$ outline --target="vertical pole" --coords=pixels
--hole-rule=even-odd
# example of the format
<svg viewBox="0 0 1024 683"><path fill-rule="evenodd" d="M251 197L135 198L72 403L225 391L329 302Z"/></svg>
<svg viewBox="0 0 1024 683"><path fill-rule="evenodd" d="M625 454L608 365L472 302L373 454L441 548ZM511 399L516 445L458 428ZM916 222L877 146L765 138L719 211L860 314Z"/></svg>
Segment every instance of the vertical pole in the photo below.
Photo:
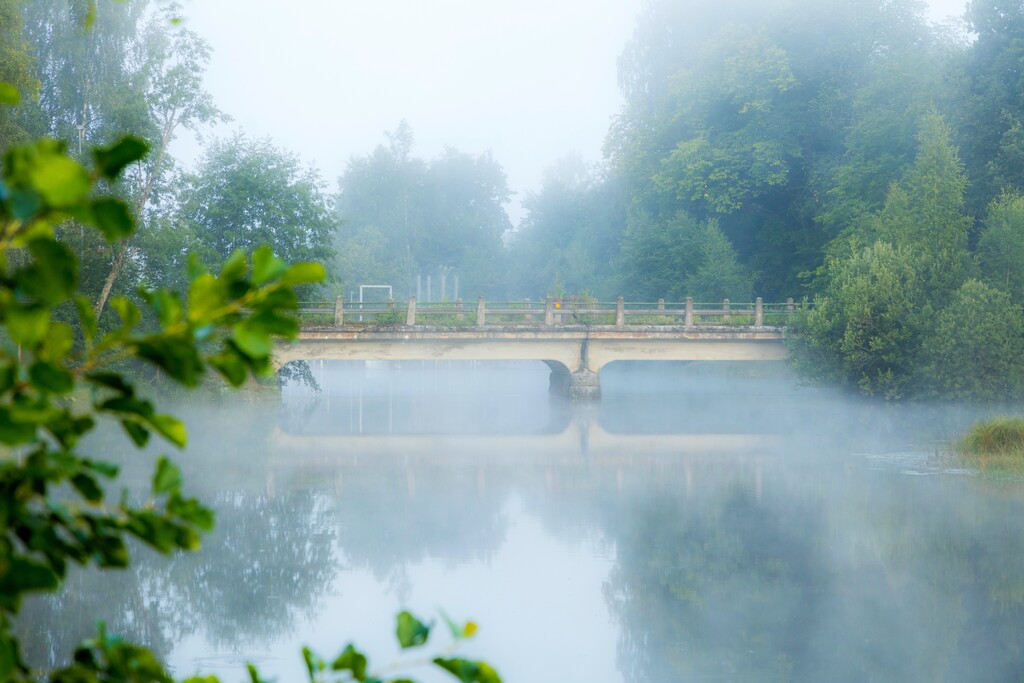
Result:
<svg viewBox="0 0 1024 683"><path fill-rule="evenodd" d="M616 326L620 327L624 326L624 299L622 295L617 298L617 303L615 323Z"/></svg>
<svg viewBox="0 0 1024 683"><path fill-rule="evenodd" d="M441 267L441 282L440 301L445 301L446 290L447 280L447 270L445 267Z"/></svg>
<svg viewBox="0 0 1024 683"><path fill-rule="evenodd" d="M684 327L693 327L694 314L693 309L693 297L687 297L686 301L685 310Z"/></svg>
<svg viewBox="0 0 1024 683"><path fill-rule="evenodd" d="M431 276L429 273L426 277L426 297L425 301L429 302L433 300L432 297L432 283Z"/></svg>
<svg viewBox="0 0 1024 683"><path fill-rule="evenodd" d="M527 297L524 301L526 309L525 320L526 323L531 324L533 323L533 319L531 299Z"/></svg>
<svg viewBox="0 0 1024 683"><path fill-rule="evenodd" d="M416 297L410 297L408 304L406 326L412 326L416 324Z"/></svg>
<svg viewBox="0 0 1024 683"><path fill-rule="evenodd" d="M550 296L546 298L545 311L545 326L554 326L554 318L553 301Z"/></svg>
<svg viewBox="0 0 1024 683"><path fill-rule="evenodd" d="M459 300L459 276L454 274L453 279L453 299Z"/></svg>
<svg viewBox="0 0 1024 683"><path fill-rule="evenodd" d="M729 299L724 299L723 302L724 320L727 321L731 318L730 312L730 303Z"/></svg>
<svg viewBox="0 0 1024 683"><path fill-rule="evenodd" d="M794 300L790 297L791 298L787 298L786 304L786 308L787 312L793 312L795 309Z"/></svg>
<svg viewBox="0 0 1024 683"><path fill-rule="evenodd" d="M465 320L465 313L463 312L464 306L464 302L460 299L456 299L456 307L458 310L457 316L457 320L461 321Z"/></svg>
<svg viewBox="0 0 1024 683"><path fill-rule="evenodd" d="M759 328L763 326L763 302L761 297L757 297L755 301L755 320L754 325Z"/></svg>
<svg viewBox="0 0 1024 683"><path fill-rule="evenodd" d="M477 316L477 326L484 326L486 321L485 318L485 301L483 296L478 297Z"/></svg>
<svg viewBox="0 0 1024 683"><path fill-rule="evenodd" d="M422 275L418 274L416 277L416 298L419 299L422 297Z"/></svg>
<svg viewBox="0 0 1024 683"><path fill-rule="evenodd" d="M663 298L659 298L657 302L657 307L659 311L664 311L665 309L665 301Z"/></svg>
<svg viewBox="0 0 1024 683"><path fill-rule="evenodd" d="M337 326L341 326L343 323L343 297L339 295L336 299L336 302L334 318L334 324Z"/></svg>

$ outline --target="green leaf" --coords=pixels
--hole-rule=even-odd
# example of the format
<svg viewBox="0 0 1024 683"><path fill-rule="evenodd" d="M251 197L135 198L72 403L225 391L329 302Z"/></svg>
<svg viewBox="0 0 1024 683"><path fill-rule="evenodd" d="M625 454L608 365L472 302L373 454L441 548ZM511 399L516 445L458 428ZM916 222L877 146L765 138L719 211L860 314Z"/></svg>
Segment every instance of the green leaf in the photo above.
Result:
<svg viewBox="0 0 1024 683"><path fill-rule="evenodd" d="M422 622L407 611L403 611L397 615L397 637L400 645L403 649L407 648L420 646L428 641L431 626Z"/></svg>
<svg viewBox="0 0 1024 683"><path fill-rule="evenodd" d="M92 183L88 173L79 163L68 157L61 154L45 154L38 157L29 172L29 179L32 187L48 205L57 208L71 207L83 202L91 191Z"/></svg>
<svg viewBox="0 0 1024 683"><path fill-rule="evenodd" d="M141 319L141 315L137 306L127 298L119 296L111 299L109 305L120 316L123 326L128 329L131 329L138 325Z"/></svg>
<svg viewBox="0 0 1024 683"><path fill-rule="evenodd" d="M18 270L15 275L16 285L19 293L40 303L55 305L61 303L73 295L77 282L78 267L76 258L66 246L52 239L46 238L36 238L29 243L29 250L33 257L33 262L30 266Z"/></svg>
<svg viewBox="0 0 1024 683"><path fill-rule="evenodd" d="M217 278L208 273L201 273L192 279L189 289L188 297L189 319L194 322L206 322L211 313L223 306L225 299L225 291Z"/></svg>
<svg viewBox="0 0 1024 683"><path fill-rule="evenodd" d="M61 322L52 322L41 346L37 352L39 358L57 363L61 363L71 351L74 345L74 332L70 326Z"/></svg>
<svg viewBox="0 0 1024 683"><path fill-rule="evenodd" d="M181 489L182 479L180 471L168 458L161 456L157 462L157 468L153 480L153 492L158 495L175 492Z"/></svg>
<svg viewBox="0 0 1024 683"><path fill-rule="evenodd" d="M241 386L245 382L247 375L247 367L243 361L235 354L225 352L209 358L207 360L232 386L237 387Z"/></svg>
<svg viewBox="0 0 1024 683"><path fill-rule="evenodd" d="M183 309L180 298L175 294L168 290L158 290L153 292L148 293L149 302L154 311L157 315L163 327L167 328L181 321L183 317Z"/></svg>
<svg viewBox="0 0 1024 683"><path fill-rule="evenodd" d="M325 278L326 272L322 264L313 262L303 262L291 266L281 277L280 284L291 287L322 282Z"/></svg>
<svg viewBox="0 0 1024 683"><path fill-rule="evenodd" d="M120 374L109 372L97 372L85 375L85 379L91 383L111 389L129 397L134 395L134 389Z"/></svg>
<svg viewBox="0 0 1024 683"><path fill-rule="evenodd" d="M492 667L485 663L457 658L446 659L438 657L433 660L434 664L447 671L464 683L501 683L501 679Z"/></svg>
<svg viewBox="0 0 1024 683"><path fill-rule="evenodd" d="M50 315L49 309L40 306L15 304L8 309L6 321L8 332L15 343L30 348L41 342L49 329Z"/></svg>
<svg viewBox="0 0 1024 683"><path fill-rule="evenodd" d="M361 653L356 650L352 644L349 644L339 656L332 663L330 668L334 671L349 671L354 679L358 681L366 681L367 658Z"/></svg>
<svg viewBox="0 0 1024 683"><path fill-rule="evenodd" d="M6 598L13 597L28 591L53 590L57 588L59 584L58 578L52 570L45 565L16 556L9 558L0 577L0 594Z"/></svg>
<svg viewBox="0 0 1024 683"><path fill-rule="evenodd" d="M126 418L121 420L121 424L124 429L133 442L137 447L142 448L146 446L150 437L150 432L146 427L135 420Z"/></svg>
<svg viewBox="0 0 1024 683"><path fill-rule="evenodd" d="M122 201L116 198L104 197L94 201L91 206L91 211L94 224L104 235L108 242L113 242L120 238L126 237L132 234L135 230L136 225L134 216L128 206Z"/></svg>
<svg viewBox="0 0 1024 683"><path fill-rule="evenodd" d="M17 420L13 411L9 408L0 406L0 442L9 445L16 445L30 442L34 440L36 435L36 422L30 421Z"/></svg>
<svg viewBox="0 0 1024 683"><path fill-rule="evenodd" d="M252 277L253 283L259 285L276 279L286 272L288 268L287 264L281 259L274 256L272 249L269 245L263 245L256 250L253 254L252 260L253 266L253 273Z"/></svg>
<svg viewBox="0 0 1024 683"><path fill-rule="evenodd" d="M187 443L187 431L183 422L172 416L168 415L157 414L152 416L149 421L156 431L173 444L180 448L184 448Z"/></svg>
<svg viewBox="0 0 1024 683"><path fill-rule="evenodd" d="M75 489L79 491L86 500L91 503L97 503L102 501L104 497L104 492L93 477L83 473L79 473L71 478L71 482Z"/></svg>
<svg viewBox="0 0 1024 683"><path fill-rule="evenodd" d="M97 168L104 177L111 179L116 178L126 166L143 158L149 152L149 145L144 141L134 136L126 136L111 146L104 148L94 148L92 152Z"/></svg>
<svg viewBox="0 0 1024 683"><path fill-rule="evenodd" d="M271 338L267 333L254 327L251 320L246 320L233 326L231 338L242 352L252 359L266 358L272 353L273 345Z"/></svg>
<svg viewBox="0 0 1024 683"><path fill-rule="evenodd" d="M20 102L20 95L18 89L10 83L4 82L0 82L0 105L18 106Z"/></svg>
<svg viewBox="0 0 1024 683"><path fill-rule="evenodd" d="M245 253L240 249L236 249L223 265L220 272L219 279L228 284L244 280L246 272L246 260Z"/></svg>
<svg viewBox="0 0 1024 683"><path fill-rule="evenodd" d="M96 318L91 303L87 297L78 294L75 298L75 303L81 326L83 338L88 346L94 339L98 330Z"/></svg>
<svg viewBox="0 0 1024 683"><path fill-rule="evenodd" d="M156 336L134 342L135 351L137 356L151 362L165 371L173 379L187 386L196 386L201 378L204 371L203 362L191 340L184 335L178 335L173 337Z"/></svg>
<svg viewBox="0 0 1024 683"><path fill-rule="evenodd" d="M30 366L29 376L34 385L40 389L47 392L62 395L69 393L74 388L74 379L70 372L44 361L37 361Z"/></svg>

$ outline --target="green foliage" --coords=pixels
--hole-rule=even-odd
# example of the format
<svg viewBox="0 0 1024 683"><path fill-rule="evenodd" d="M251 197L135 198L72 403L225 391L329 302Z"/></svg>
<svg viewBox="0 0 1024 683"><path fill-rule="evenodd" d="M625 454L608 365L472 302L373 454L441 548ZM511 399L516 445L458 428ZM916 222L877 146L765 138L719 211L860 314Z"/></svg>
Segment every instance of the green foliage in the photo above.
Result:
<svg viewBox="0 0 1024 683"><path fill-rule="evenodd" d="M984 226L980 236L977 251L981 273L986 283L1007 293L1016 302L1024 301L1024 197L1016 193L1006 192L990 204Z"/></svg>
<svg viewBox="0 0 1024 683"><path fill-rule="evenodd" d="M949 305L940 311L924 336L920 364L923 384L927 393L946 398L964 398L978 400L991 400L1018 396L1024 387L1024 310L1005 293L975 280L967 280L956 293Z"/></svg>
<svg viewBox="0 0 1024 683"><path fill-rule="evenodd" d="M274 147L268 140L250 140L240 134L210 145L197 173L184 177L178 219L195 238L192 248L208 262L229 264L237 250L251 251L261 244L270 244L287 262L314 261L327 264L333 256L331 241L337 226L331 199L325 195L322 181L313 169L301 169L297 157ZM309 297L308 288L299 287L304 296Z"/></svg>
<svg viewBox="0 0 1024 683"><path fill-rule="evenodd" d="M408 296L418 274L433 274L443 267L458 275L463 292L486 293L502 285L503 235L512 227L503 206L511 199L504 170L489 153L474 156L451 149L429 162L412 157L413 132L405 121L389 136L391 144L378 146L372 154L351 159L339 182L338 216L343 222L336 235L339 276L349 289L361 284L392 284L398 297Z"/></svg>
<svg viewBox="0 0 1024 683"><path fill-rule="evenodd" d="M794 348L797 366L807 375L821 380L836 381L857 387L865 393L897 398L904 395L914 361L913 353L919 347L922 324L929 316L918 305L921 299L920 283L909 254L887 243L879 241L846 259L830 262L827 267L830 284L824 295L815 299L814 306L795 326Z"/></svg>

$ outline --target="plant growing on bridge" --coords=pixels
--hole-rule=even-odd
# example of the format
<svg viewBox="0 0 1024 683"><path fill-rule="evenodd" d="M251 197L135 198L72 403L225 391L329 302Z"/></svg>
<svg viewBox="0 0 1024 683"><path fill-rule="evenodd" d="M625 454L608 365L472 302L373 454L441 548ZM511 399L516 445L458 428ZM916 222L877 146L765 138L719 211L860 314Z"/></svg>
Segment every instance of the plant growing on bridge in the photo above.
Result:
<svg viewBox="0 0 1024 683"><path fill-rule="evenodd" d="M154 366L183 387L195 387L211 369L235 387L272 371L273 338L297 335L295 287L317 283L325 276L321 265L313 263L286 264L267 247L259 247L249 260L240 250L233 253L216 275L191 260L186 296L169 290L141 291L143 307L119 296L109 302L120 320L101 335L91 301L77 293L79 262L54 229L69 219L99 232L109 243L132 236L137 220L124 200L96 191L115 182L125 167L145 157L147 144L129 136L110 146L92 149L90 168L69 157L62 142L44 139L6 151L0 186L0 518L0 680L103 681L172 681L152 651L113 638L101 628L97 638L80 645L68 667L43 674L29 668L11 626L26 593L58 590L71 563L117 569L129 564L128 540L134 538L164 554L199 548L201 534L213 527L213 512L184 493L180 471L167 457L158 457L147 500L133 502L127 494L109 497L107 487L116 482L117 468L80 451L81 440L103 420L118 423L135 446L144 447L154 434L180 449L188 440L185 425L140 396L122 369L127 363ZM367 674L366 658L350 645L329 665L306 651L311 680L382 681ZM500 680L487 664L439 656L431 661L462 681L488 683ZM430 628L407 614L399 615L398 637L403 648L424 644ZM0 83L0 102L17 102L17 92ZM467 638L476 628L468 624L452 634ZM58 318L69 315L78 324L75 328ZM260 681L257 671L250 668L252 681Z"/></svg>

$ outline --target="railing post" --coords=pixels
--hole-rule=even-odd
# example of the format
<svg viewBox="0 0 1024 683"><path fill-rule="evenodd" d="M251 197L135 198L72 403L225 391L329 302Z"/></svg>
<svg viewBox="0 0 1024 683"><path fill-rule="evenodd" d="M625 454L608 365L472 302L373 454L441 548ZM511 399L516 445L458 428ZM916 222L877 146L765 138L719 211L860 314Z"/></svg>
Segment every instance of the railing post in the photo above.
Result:
<svg viewBox="0 0 1024 683"><path fill-rule="evenodd" d="M761 297L757 297L755 301L755 318L754 325L759 328L763 326L763 301Z"/></svg>
<svg viewBox="0 0 1024 683"><path fill-rule="evenodd" d="M412 326L416 324L416 297L413 296L409 298L407 313L406 326Z"/></svg>
<svg viewBox="0 0 1024 683"><path fill-rule="evenodd" d="M455 306L458 311L456 315L458 321L465 321L465 313L463 312L464 306L464 302L460 299L456 299L456 303Z"/></svg>
<svg viewBox="0 0 1024 683"><path fill-rule="evenodd" d="M693 327L694 323L693 301L693 297L687 297L685 307L684 327Z"/></svg>
<svg viewBox="0 0 1024 683"><path fill-rule="evenodd" d="M625 325L624 316L624 299L622 295L617 298L617 303L615 323L616 326L621 327Z"/></svg>
<svg viewBox="0 0 1024 683"><path fill-rule="evenodd" d="M723 321L728 321L731 317L730 310L730 302L728 298L723 300L723 309L724 313L723 317Z"/></svg>
<svg viewBox="0 0 1024 683"><path fill-rule="evenodd" d="M789 297L791 298L787 298L786 304L786 308L787 312L792 312L795 310L795 306L793 298Z"/></svg>
<svg viewBox="0 0 1024 683"><path fill-rule="evenodd" d="M554 314L553 301L551 297L547 297L546 301L545 310L545 326L554 326Z"/></svg>
<svg viewBox="0 0 1024 683"><path fill-rule="evenodd" d="M657 300L657 308L660 312L665 310L665 300L662 298Z"/></svg>
<svg viewBox="0 0 1024 683"><path fill-rule="evenodd" d="M336 303L334 317L334 322L335 326L341 326L343 323L343 297L339 295L336 299Z"/></svg>
<svg viewBox="0 0 1024 683"><path fill-rule="evenodd" d="M485 301L483 296L478 297L477 316L477 326L484 326L486 321L485 318Z"/></svg>
<svg viewBox="0 0 1024 683"><path fill-rule="evenodd" d="M526 307L525 322L529 324L533 324L533 315L531 305L531 299L527 297L524 301Z"/></svg>

